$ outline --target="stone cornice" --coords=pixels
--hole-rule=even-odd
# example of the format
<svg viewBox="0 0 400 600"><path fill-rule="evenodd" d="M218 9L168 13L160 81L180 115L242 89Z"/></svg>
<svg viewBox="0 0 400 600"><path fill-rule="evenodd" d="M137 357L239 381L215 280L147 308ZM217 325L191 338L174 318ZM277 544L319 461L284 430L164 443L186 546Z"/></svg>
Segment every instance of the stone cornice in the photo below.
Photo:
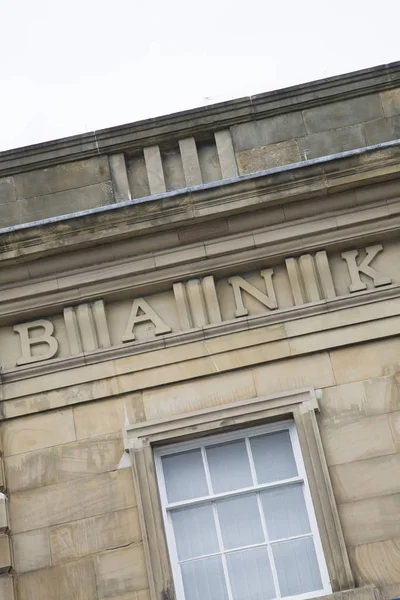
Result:
<svg viewBox="0 0 400 600"><path fill-rule="evenodd" d="M218 130L239 122L300 110L342 99L347 99L400 86L400 61L343 75L328 78L279 90L159 117L111 128L11 150L0 153L0 177L24 171L52 165L61 162L66 162L101 154L108 154L145 145L157 144L175 137L182 137Z"/></svg>

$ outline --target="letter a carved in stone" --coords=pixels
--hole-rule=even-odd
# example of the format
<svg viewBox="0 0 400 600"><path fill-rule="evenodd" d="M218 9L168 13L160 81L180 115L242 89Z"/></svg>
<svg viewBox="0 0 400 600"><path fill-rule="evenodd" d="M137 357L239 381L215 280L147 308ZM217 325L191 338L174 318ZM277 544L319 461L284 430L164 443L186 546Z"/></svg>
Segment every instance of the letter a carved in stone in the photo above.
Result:
<svg viewBox="0 0 400 600"><path fill-rule="evenodd" d="M167 325L143 298L139 298L134 300L131 310L126 329L121 342L126 342L135 340L134 327L136 324L149 321L153 323L155 327L154 334L159 335L171 332L171 328Z"/></svg>

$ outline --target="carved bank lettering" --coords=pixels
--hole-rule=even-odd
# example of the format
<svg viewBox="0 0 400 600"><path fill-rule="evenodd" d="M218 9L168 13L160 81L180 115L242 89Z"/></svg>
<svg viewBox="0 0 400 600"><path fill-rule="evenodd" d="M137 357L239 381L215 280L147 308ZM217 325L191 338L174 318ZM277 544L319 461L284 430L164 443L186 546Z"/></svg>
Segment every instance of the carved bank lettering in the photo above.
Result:
<svg viewBox="0 0 400 600"><path fill-rule="evenodd" d="M134 326L139 323L150 322L155 326L154 333L155 335L159 335L171 332L171 329L150 306L144 298L137 298L133 303L124 335L121 342L127 342L135 340Z"/></svg>
<svg viewBox="0 0 400 600"><path fill-rule="evenodd" d="M232 285L236 306L235 317L247 316L248 312L243 303L242 291L244 291L251 296L256 299L262 304L271 310L277 308L277 303L272 279L273 273L273 269L268 269L260 272L260 275L264 278L267 294L263 293L254 286L240 276L236 276L229 278L228 282Z"/></svg>
<svg viewBox="0 0 400 600"><path fill-rule="evenodd" d="M360 277L360 273L363 273L372 279L375 287L377 287L391 284L392 282L391 278L384 275L370 266L370 264L377 254L383 250L383 246L380 244L377 245L366 247L366 256L363 261L358 264L356 260L358 256L358 250L352 250L341 253L342 258L346 261L351 279L351 283L349 287L349 292L355 292L367 289L366 283L363 283Z"/></svg>
<svg viewBox="0 0 400 600"><path fill-rule="evenodd" d="M13 326L14 332L18 333L20 337L21 349L21 356L17 361L17 365L23 365L52 358L57 354L58 348L58 340L53 336L54 330L54 326L52 322L44 319L40 319L32 322ZM35 346L46 347L39 355L33 355L32 351Z"/></svg>
<svg viewBox="0 0 400 600"><path fill-rule="evenodd" d="M222 294L219 300L213 275L174 283L169 292L165 292L160 314L156 312L145 298L135 298L128 313L126 306L112 305L106 309L103 300L63 308L63 321L56 318L56 333L53 322L42 319L14 326L13 331L19 335L21 351L16 365L24 365L54 358L58 354L59 345L56 334L61 341L66 338L70 357L112 346L108 322L116 323L112 311L118 311L118 322L122 321L120 331L114 331L117 345L136 341L135 329L138 324L149 323L155 336L182 331L219 324L225 320L249 316L249 307L254 305L254 300L267 310L278 310L281 299L285 302L281 308L319 302L336 298L337 294L326 251L319 251L315 255L309 254L287 258L284 264L277 267L275 276L272 267L258 272L263 282L261 288L242 276L234 275L227 280L223 279L218 284ZM365 248L366 257L358 261L359 250L349 250L336 256L337 283L350 280L349 292L364 291L368 286L361 278L361 274L370 279L374 287L389 285L392 279L371 266L372 261L384 248L378 244Z"/></svg>

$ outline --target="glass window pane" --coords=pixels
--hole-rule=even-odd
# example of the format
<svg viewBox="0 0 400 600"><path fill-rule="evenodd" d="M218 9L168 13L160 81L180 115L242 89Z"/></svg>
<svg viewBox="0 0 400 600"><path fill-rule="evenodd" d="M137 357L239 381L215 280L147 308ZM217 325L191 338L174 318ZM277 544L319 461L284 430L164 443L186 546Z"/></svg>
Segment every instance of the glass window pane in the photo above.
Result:
<svg viewBox="0 0 400 600"><path fill-rule="evenodd" d="M308 537L272 544L273 553L282 597L283 596L289 596L313 591L322 589L322 583L314 545L312 537Z"/></svg>
<svg viewBox="0 0 400 600"><path fill-rule="evenodd" d="M241 440L209 447L206 449L213 488L214 493L219 493L233 490L252 486L252 480L249 461L244 440Z"/></svg>
<svg viewBox="0 0 400 600"><path fill-rule="evenodd" d="M289 432L285 430L278 432L254 437L250 438L250 442L257 475L258 483L268 483L297 476L297 469L293 453Z"/></svg>
<svg viewBox="0 0 400 600"><path fill-rule="evenodd" d="M167 493L168 501L173 502L185 500L208 495L208 490L201 453L200 449L188 451L169 455L162 457L162 463Z"/></svg>
<svg viewBox="0 0 400 600"><path fill-rule="evenodd" d="M181 564L181 569L185 596L185 600L227 600L228 597L222 564L220 556L211 557Z"/></svg>
<svg viewBox="0 0 400 600"><path fill-rule="evenodd" d="M226 549L231 549L264 542L265 541L263 533L257 499L255 495L244 496L222 500L217 502L217 507L224 547Z"/></svg>
<svg viewBox="0 0 400 600"><path fill-rule="evenodd" d="M270 540L295 536L310 532L310 526L306 507L304 497L302 484L290 485L266 491L260 494L269 536Z"/></svg>
<svg viewBox="0 0 400 600"><path fill-rule="evenodd" d="M276 597L271 570L266 547L260 547L226 554L229 576L232 590L233 600L269 600Z"/></svg>
<svg viewBox="0 0 400 600"><path fill-rule="evenodd" d="M218 544L212 506L211 504L176 510L171 512L171 516L175 537L179 560L183 560L214 553L218 551Z"/></svg>

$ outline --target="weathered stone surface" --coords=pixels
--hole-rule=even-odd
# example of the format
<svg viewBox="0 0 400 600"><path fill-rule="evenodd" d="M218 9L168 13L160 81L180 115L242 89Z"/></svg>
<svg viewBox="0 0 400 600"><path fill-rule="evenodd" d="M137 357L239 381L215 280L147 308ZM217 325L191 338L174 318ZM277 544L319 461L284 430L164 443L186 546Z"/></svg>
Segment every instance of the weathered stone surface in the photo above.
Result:
<svg viewBox="0 0 400 600"><path fill-rule="evenodd" d="M0 596L1 600L15 600L14 587L14 579L12 575L0 575Z"/></svg>
<svg viewBox="0 0 400 600"><path fill-rule="evenodd" d="M203 183L207 183L220 180L222 179L222 175L216 146L214 142L201 142L197 144L198 156Z"/></svg>
<svg viewBox="0 0 400 600"><path fill-rule="evenodd" d="M285 114L232 126L231 130L234 147L237 153L246 150L257 148L271 144L305 136L307 133L304 124L301 112L292 112Z"/></svg>
<svg viewBox="0 0 400 600"><path fill-rule="evenodd" d="M337 129L351 125L377 119L383 116L379 94L373 94L369 95L363 95L362 97L335 102L327 105L317 106L303 111L303 117L307 132L312 134L333 129Z"/></svg>
<svg viewBox="0 0 400 600"><path fill-rule="evenodd" d="M99 598L101 600L108 597L112 597L139 590L145 590L148 586L148 582L144 558L143 548L141 544L137 544L122 549L114 550L98 555L95 560L96 564L96 575Z"/></svg>
<svg viewBox="0 0 400 600"><path fill-rule="evenodd" d="M398 517L400 509L400 494L392 494L394 495L382 496L375 498L370 498L340 505L339 512L346 542L347 544L352 546L366 544L374 542L400 538L400 521Z"/></svg>
<svg viewBox="0 0 400 600"><path fill-rule="evenodd" d="M400 114L400 88L396 88L398 89L386 90L380 93L383 110L385 116L389 116L396 115Z"/></svg>
<svg viewBox="0 0 400 600"><path fill-rule="evenodd" d="M72 409L36 415L22 420L16 420L8 421L2 425L3 433L3 448L4 456L8 456L13 455L70 442L76 440Z"/></svg>
<svg viewBox="0 0 400 600"><path fill-rule="evenodd" d="M51 559L49 539L49 529L38 529L29 532L13 535L12 540L14 560L14 568L17 573L22 573L28 571L40 569L51 566L52 562Z"/></svg>
<svg viewBox="0 0 400 600"><path fill-rule="evenodd" d="M66 444L45 449L11 456L6 459L7 484L10 491L15 491L37 487L82 477L92 474L110 471L117 468L123 452L122 434L113 434L115 435L70 444Z"/></svg>
<svg viewBox="0 0 400 600"><path fill-rule="evenodd" d="M298 145L296 140L288 140L290 141L281 142L258 148L244 151L237 153L236 157L238 166L239 174L246 174L268 169L287 164L299 162L301 160L301 156Z"/></svg>
<svg viewBox="0 0 400 600"><path fill-rule="evenodd" d="M79 479L72 486L70 482L66 482L27 491L16 492L11 495L9 510L10 514L11 528L14 533L33 530L128 508L135 506L135 500L131 469L127 468L116 471Z"/></svg>
<svg viewBox="0 0 400 600"><path fill-rule="evenodd" d="M61 563L67 560L116 548L140 541L141 537L140 527L136 508L133 508L73 522L51 528L49 535L49 539L53 564Z"/></svg>
<svg viewBox="0 0 400 600"><path fill-rule="evenodd" d="M400 115L393 116L368 122L363 125L366 141L368 145L378 144L387 141L399 139L400 135Z"/></svg>
<svg viewBox="0 0 400 600"><path fill-rule="evenodd" d="M94 567L91 558L77 562L69 562L64 565L28 572L17 577L17 594L18 600L53 600L57 599L68 600L98 600Z"/></svg>
<svg viewBox="0 0 400 600"><path fill-rule="evenodd" d="M333 154L364 147L366 143L363 129L361 125L356 125L328 131L323 130L322 132L307 136L298 140L298 145L302 159L310 159L324 156L328 156Z"/></svg>
<svg viewBox="0 0 400 600"><path fill-rule="evenodd" d="M16 199L16 195L15 190L13 177L0 178L0 205L12 202Z"/></svg>
<svg viewBox="0 0 400 600"><path fill-rule="evenodd" d="M395 338L386 340L370 342L366 344L361 344L346 348L331 351L330 355L335 378L337 384L346 383L353 381L365 380L386 375L391 375L400 371L400 340Z"/></svg>
<svg viewBox="0 0 400 600"><path fill-rule="evenodd" d="M309 357L301 357L285 360L277 361L268 365L263 365L252 369L257 395L265 395L277 392L281 392L308 386L313 386L322 388L334 385L334 380L328 353L319 353L313 355L311 361Z"/></svg>
<svg viewBox="0 0 400 600"><path fill-rule="evenodd" d="M92 185L110 180L110 174L107 156L103 156L67 163L63 163L44 169L37 170L19 174L14 177L16 193L17 199L25 199L59 192Z"/></svg>
<svg viewBox="0 0 400 600"><path fill-rule="evenodd" d="M126 416L131 424L144 419L144 411L141 393L137 393L94 403L87 403L74 408L74 416L77 438L81 439L97 437L106 434L121 432L123 428Z"/></svg>
<svg viewBox="0 0 400 600"><path fill-rule="evenodd" d="M396 449L392 435L388 415L377 415L377 416L360 419L356 421L340 424L328 424L321 427L321 435L328 464L331 465L351 462L395 453Z"/></svg>
<svg viewBox="0 0 400 600"><path fill-rule="evenodd" d="M158 418L233 402L249 398L255 397L256 392L252 375L250 371L243 371L239 373L229 373L194 381L147 391L143 395L143 401L147 419Z"/></svg>
<svg viewBox="0 0 400 600"><path fill-rule="evenodd" d="M333 466L330 470L331 476L336 498L339 503L349 502L365 498L396 493L400 493L400 477L394 476L394 473L400 473L400 453L381 456L369 459Z"/></svg>
<svg viewBox="0 0 400 600"><path fill-rule="evenodd" d="M375 585L380 586L394 583L398 583L400 588L400 539L393 539L385 541L362 545L349 548L349 555L355 574L356 582L360 586L373 582Z"/></svg>
<svg viewBox="0 0 400 600"><path fill-rule="evenodd" d="M132 198L138 198L150 195L150 189L147 175L147 171L145 161L143 155L136 156L127 158L127 168L129 185L131 192Z"/></svg>
<svg viewBox="0 0 400 600"><path fill-rule="evenodd" d="M7 534L0 534L0 574L6 573L10 571L12 566L11 551L11 545L9 537Z"/></svg>
<svg viewBox="0 0 400 600"><path fill-rule="evenodd" d="M27 199L22 199L17 201L20 213L20 218L22 223L34 221L85 210L101 206L107 205L114 202L113 190L111 182L105 182L88 186Z"/></svg>

